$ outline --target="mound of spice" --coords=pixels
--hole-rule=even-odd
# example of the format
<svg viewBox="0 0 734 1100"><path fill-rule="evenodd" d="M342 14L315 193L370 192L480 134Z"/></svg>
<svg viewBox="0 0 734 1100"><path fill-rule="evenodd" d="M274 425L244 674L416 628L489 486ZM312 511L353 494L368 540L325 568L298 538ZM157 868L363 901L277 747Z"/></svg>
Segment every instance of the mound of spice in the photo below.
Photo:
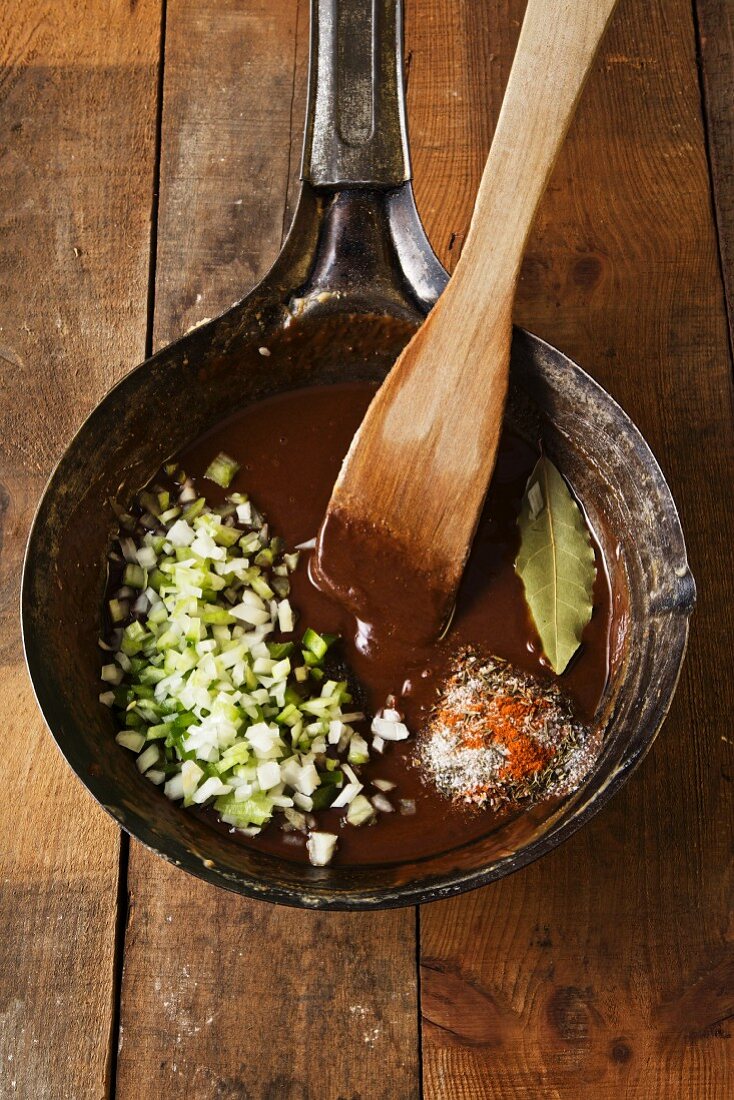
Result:
<svg viewBox="0 0 734 1100"><path fill-rule="evenodd" d="M486 658L473 651L462 652L457 658L416 748L416 761L427 780L454 802L478 809L486 806L494 808L526 800L539 801L552 795L562 795L574 789L586 775L596 755L596 742L589 729L574 719L569 704L556 684L542 682L496 657Z"/></svg>

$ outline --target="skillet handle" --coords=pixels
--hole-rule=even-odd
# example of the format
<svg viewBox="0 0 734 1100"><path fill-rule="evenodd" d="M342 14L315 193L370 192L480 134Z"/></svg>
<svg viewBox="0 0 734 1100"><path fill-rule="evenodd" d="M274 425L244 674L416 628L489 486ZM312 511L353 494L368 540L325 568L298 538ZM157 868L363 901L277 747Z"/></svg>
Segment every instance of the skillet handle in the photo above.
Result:
<svg viewBox="0 0 734 1100"><path fill-rule="evenodd" d="M403 81L402 42L403 0L311 0L311 24L308 101L301 178L316 187L363 187L387 189L396 188L411 178L406 126Z"/></svg>

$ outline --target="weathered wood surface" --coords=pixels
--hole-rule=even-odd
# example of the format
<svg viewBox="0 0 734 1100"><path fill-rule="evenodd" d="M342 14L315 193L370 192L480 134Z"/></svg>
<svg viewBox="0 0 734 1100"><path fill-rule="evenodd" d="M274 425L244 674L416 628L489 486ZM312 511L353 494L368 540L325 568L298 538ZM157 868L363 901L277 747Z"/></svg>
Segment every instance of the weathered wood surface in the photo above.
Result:
<svg viewBox="0 0 734 1100"><path fill-rule="evenodd" d="M78 1100L106 1095L113 1047L115 934L120 833L65 766L42 722L23 666L18 623L19 575L27 532L43 482L74 429L124 369L144 354L159 18L158 0L96 4L11 0L0 11L0 713L0 752L4 775L0 820L0 1096L39 1100Z"/></svg>
<svg viewBox="0 0 734 1100"><path fill-rule="evenodd" d="M644 4L622 0L541 213L525 263L517 320L570 353L618 397L646 434L667 473L679 503L700 593L689 658L669 722L639 773L594 822L554 854L512 878L457 901L423 908L421 923L424 1082L426 1098L597 1097L723 1098L734 1091L730 1036L734 1011L734 961L731 902L731 850L734 686L728 668L732 634L731 507L734 484L734 429L730 362L709 190L690 4L677 0ZM413 6L408 33L413 154L419 201L432 240L449 263L466 231L473 193L500 100L523 3L427 1Z"/></svg>
<svg viewBox="0 0 734 1100"><path fill-rule="evenodd" d="M730 335L734 344L734 187L732 183L734 176L734 4L729 0L696 0L694 7L697 16L707 138L721 260L726 293Z"/></svg>
<svg viewBox="0 0 734 1100"><path fill-rule="evenodd" d="M303 914L246 902L204 886L132 845L117 1084L108 1080L113 1061L118 834L61 762L35 708L22 664L17 625L18 576L26 533L43 479L74 428L106 388L144 353L161 11L159 2L13 0L0 14L0 690L6 783L0 816L0 1096L35 1098L129 1097L411 1098L419 1091L413 912L358 916ZM428 1100L617 1097L717 1100L734 1092L730 1035L734 1010L730 855L734 688L726 668L732 637L731 518L734 424L724 302L711 207L691 6L682 0L623 0L544 205L524 269L517 319L575 356L623 402L653 444L678 498L700 593L689 659L671 717L650 757L612 805L562 849L508 881L421 913L424 1094ZM156 347L243 294L274 257L292 207L302 114L307 13L306 0L177 0L168 4L154 340ZM407 0L406 47L414 166L419 204L434 245L450 267L461 247L522 16L523 0ZM697 0L722 255L731 267L730 8L725 0Z"/></svg>
<svg viewBox="0 0 734 1100"><path fill-rule="evenodd" d="M415 917L413 910L379 914L315 914L273 907L219 891L175 870L134 843L131 847L129 877L130 908L126 933L117 1100L169 1097L293 1100L352 1097L410 1100L419 1090ZM308 31L307 5L286 0L210 1L181 0L167 9L154 343L160 346L206 316L216 315L249 289L274 258L281 241L289 189L300 160L299 138L305 93L303 60Z"/></svg>

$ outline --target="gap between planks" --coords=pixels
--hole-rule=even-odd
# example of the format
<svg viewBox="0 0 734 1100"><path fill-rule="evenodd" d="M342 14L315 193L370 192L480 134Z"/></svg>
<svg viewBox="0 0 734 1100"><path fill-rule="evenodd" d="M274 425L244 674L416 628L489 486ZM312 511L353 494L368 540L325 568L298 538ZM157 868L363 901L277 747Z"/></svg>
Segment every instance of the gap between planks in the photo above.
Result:
<svg viewBox="0 0 734 1100"><path fill-rule="evenodd" d="M697 73L701 104L701 115L709 177L712 220L715 232L724 306L728 321L729 355L734 370L734 190L732 183L734 164L734 106L731 97L734 87L734 14L728 0L691 0L696 52ZM711 49L713 56L708 60L708 37L717 39ZM710 18L714 36L707 35L707 23Z"/></svg>
<svg viewBox="0 0 734 1100"><path fill-rule="evenodd" d="M126 934L130 902L128 887L128 875L130 855L130 838L127 832L121 829L120 834L116 924L112 1000L112 1013L108 1059L108 1088L110 1100L114 1100L117 1090L118 1055L121 1033L121 1004ZM163 120L163 97L165 73L165 43L168 0L161 0L158 57L158 74L156 92L155 125L152 181L150 207L150 231L148 269L148 288L146 310L145 353L146 359L152 355L154 322L157 255L157 236Z"/></svg>

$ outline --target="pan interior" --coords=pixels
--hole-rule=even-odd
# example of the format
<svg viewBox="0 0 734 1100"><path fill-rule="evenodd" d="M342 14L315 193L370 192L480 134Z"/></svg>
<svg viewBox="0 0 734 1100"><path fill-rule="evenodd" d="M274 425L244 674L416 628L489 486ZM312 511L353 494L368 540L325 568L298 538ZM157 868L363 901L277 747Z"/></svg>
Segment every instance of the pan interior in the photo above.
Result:
<svg viewBox="0 0 734 1100"><path fill-rule="evenodd" d="M112 716L98 705L100 654L97 644L107 551L116 523L109 499L129 500L171 454L232 412L263 397L291 388L354 379L381 380L414 329L412 322L378 314L344 315L326 305L264 330L223 318L166 350L118 384L86 422L56 469L39 510L30 541L23 588L23 623L27 656L40 705L63 754L95 797L125 828L165 857L210 880L256 897L318 907L398 905L451 893L496 878L542 854L580 825L611 793L652 742L672 696L684 649L692 589L675 509L659 469L639 434L607 394L562 355L526 333L517 332L513 348L511 416L540 430L545 447L574 485L602 542L613 594L612 676L598 719L606 737L594 771L582 788L558 804L531 808L469 845L419 861L378 866L319 869L286 862L227 841L226 836L175 805L139 775L132 756L114 744Z"/></svg>

